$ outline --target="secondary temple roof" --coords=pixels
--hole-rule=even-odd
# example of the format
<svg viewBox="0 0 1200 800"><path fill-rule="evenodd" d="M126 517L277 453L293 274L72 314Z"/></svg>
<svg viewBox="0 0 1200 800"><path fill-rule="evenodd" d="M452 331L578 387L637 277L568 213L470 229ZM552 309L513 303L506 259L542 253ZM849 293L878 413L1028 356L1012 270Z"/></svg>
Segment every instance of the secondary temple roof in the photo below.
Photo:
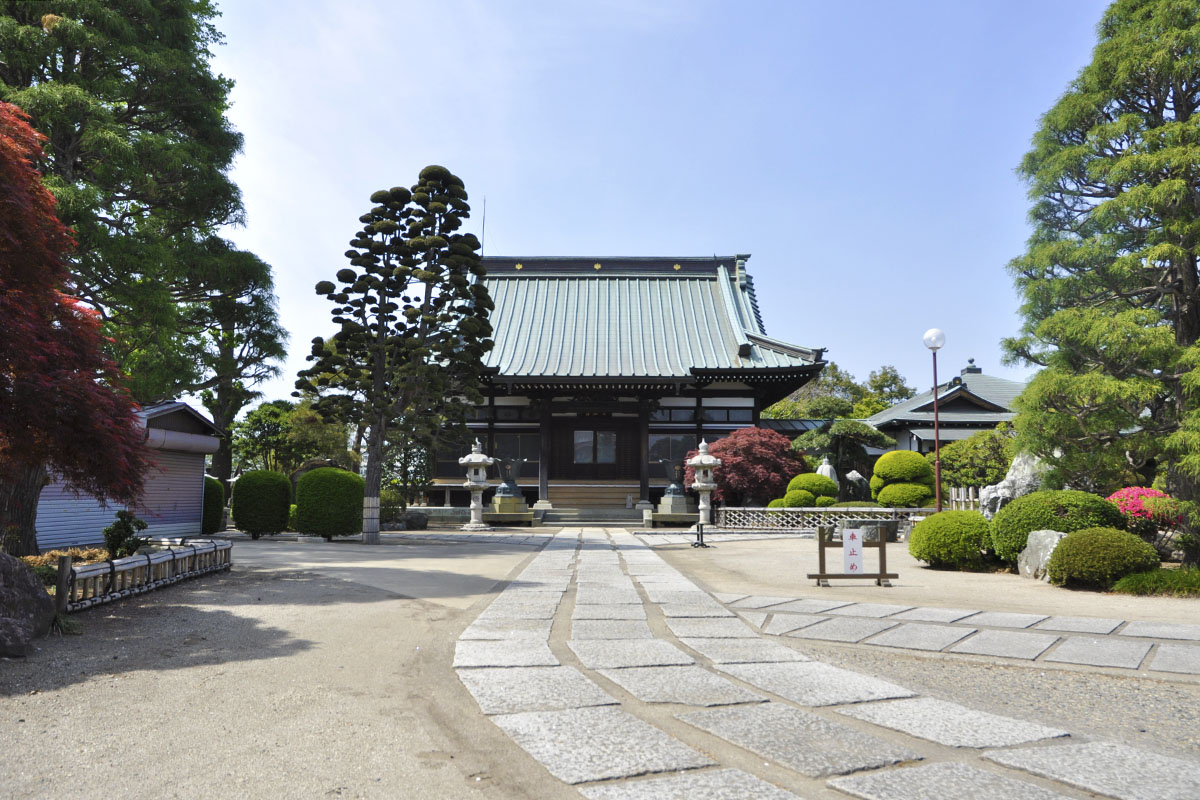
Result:
<svg viewBox="0 0 1200 800"><path fill-rule="evenodd" d="M801 347L766 337L751 280L744 267L748 254L728 257L676 258L484 257L485 282L496 307L491 316L496 347L485 356L485 365L496 371L497 377L552 382L575 378L610 378L657 381L745 378L759 380L816 374L823 365L823 348Z"/></svg>

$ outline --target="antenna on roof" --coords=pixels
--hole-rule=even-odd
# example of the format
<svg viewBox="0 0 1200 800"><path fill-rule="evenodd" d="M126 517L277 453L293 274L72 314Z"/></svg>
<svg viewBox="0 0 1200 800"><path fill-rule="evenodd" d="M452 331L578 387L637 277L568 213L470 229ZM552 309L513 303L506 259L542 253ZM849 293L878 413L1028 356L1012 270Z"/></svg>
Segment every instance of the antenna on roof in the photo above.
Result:
<svg viewBox="0 0 1200 800"><path fill-rule="evenodd" d="M483 254L486 242L486 194L483 199L482 221L481 234L481 255Z"/></svg>

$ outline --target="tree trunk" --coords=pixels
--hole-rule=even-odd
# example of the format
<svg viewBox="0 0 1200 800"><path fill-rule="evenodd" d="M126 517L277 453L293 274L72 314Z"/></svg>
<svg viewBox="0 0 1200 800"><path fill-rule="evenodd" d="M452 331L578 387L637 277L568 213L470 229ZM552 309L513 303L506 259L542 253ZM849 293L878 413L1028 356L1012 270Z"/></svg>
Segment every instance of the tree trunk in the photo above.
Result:
<svg viewBox="0 0 1200 800"><path fill-rule="evenodd" d="M363 544L380 544L379 502L382 474L386 417L381 411L371 426L367 440L367 461L366 465L363 510Z"/></svg>
<svg viewBox="0 0 1200 800"><path fill-rule="evenodd" d="M35 524L40 493L47 480L47 474L43 465L17 464L14 471L15 479L10 483L0 483L0 543L4 552L12 556L37 555L40 551L37 541Z"/></svg>

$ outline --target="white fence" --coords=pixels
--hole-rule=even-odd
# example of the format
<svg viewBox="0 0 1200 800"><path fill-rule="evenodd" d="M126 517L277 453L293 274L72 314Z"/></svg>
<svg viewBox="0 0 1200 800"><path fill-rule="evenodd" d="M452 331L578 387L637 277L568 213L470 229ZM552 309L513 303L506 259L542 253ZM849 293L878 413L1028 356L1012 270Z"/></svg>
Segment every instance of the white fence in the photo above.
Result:
<svg viewBox="0 0 1200 800"><path fill-rule="evenodd" d="M717 527L725 529L750 530L811 531L822 525L836 525L843 521L864 520L894 520L899 522L901 531L907 531L913 522L933 513L933 509L916 508L841 507L783 508L723 507L716 509L714 520Z"/></svg>
<svg viewBox="0 0 1200 800"><path fill-rule="evenodd" d="M954 487L947 489L945 507L954 510L980 510L979 487Z"/></svg>

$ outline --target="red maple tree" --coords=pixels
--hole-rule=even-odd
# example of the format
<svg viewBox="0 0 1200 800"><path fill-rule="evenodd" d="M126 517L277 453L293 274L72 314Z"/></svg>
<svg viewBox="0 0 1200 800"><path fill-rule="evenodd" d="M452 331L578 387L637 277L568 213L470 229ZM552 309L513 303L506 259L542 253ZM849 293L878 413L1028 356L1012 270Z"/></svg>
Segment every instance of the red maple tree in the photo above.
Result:
<svg viewBox="0 0 1200 800"><path fill-rule="evenodd" d="M806 464L790 448L790 440L778 432L755 427L750 427L737 430L709 446L709 453L723 461L713 472L718 487L713 493L713 500L730 506L765 506L771 499L782 497L789 481L800 472L810 471ZM685 476L686 487L690 487L694 480L694 470L688 466ZM697 454L695 450L688 454L689 460Z"/></svg>
<svg viewBox="0 0 1200 800"><path fill-rule="evenodd" d="M15 106L0 102L0 320L4 326L0 333L0 543L11 556L38 553L34 524L38 498L50 472L72 489L106 499L132 503L140 495L148 456L134 404L121 388L121 377L115 365L102 355L99 323L95 312L63 293L70 277L62 256L75 244L55 213L55 200L42 183L34 164L42 157L41 136L28 125L26 114Z"/></svg>

